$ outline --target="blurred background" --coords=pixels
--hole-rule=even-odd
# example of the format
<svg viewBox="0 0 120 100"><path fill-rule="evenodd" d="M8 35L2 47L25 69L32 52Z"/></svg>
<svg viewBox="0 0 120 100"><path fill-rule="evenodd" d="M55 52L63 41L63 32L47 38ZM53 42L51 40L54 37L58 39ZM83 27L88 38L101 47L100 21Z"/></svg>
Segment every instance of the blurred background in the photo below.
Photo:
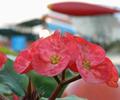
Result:
<svg viewBox="0 0 120 100"><path fill-rule="evenodd" d="M69 32L72 34L83 37L89 41L96 43L100 45L106 50L107 54L111 59L113 62L117 67L119 70L120 64L120 0L0 0L0 47L6 47L14 51L18 52L24 49L29 46L32 42L41 37L45 37L53 33L54 30L59 29L61 30L64 35L64 32ZM51 4L63 2L69 2L74 1L76 1L80 3L84 3L97 5L104 7L110 8L106 10L111 10L112 12L97 14L91 15L93 14L88 14L89 12L88 10L87 13L85 9L89 9L82 5L84 9L83 10L78 7L80 9L76 11L78 12L82 12L86 14L86 15L79 14L81 15L68 14L60 12L59 11L57 7L56 9L58 10L53 9L50 5L48 9L48 4ZM90 8L93 12L97 9L93 8L95 9ZM63 7L63 12L64 12L65 7L64 9ZM70 12L72 8L73 7L71 7Z"/></svg>

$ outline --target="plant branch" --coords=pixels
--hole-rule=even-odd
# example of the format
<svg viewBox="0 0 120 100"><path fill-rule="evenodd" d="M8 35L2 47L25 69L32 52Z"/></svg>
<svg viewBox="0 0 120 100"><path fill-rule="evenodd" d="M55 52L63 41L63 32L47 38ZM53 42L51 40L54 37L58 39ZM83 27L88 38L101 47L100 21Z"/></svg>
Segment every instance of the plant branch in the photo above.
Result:
<svg viewBox="0 0 120 100"><path fill-rule="evenodd" d="M65 69L62 73L62 81L66 80L65 79L65 75L66 71Z"/></svg>
<svg viewBox="0 0 120 100"><path fill-rule="evenodd" d="M62 86L61 82L60 85L59 83L57 87L53 92L51 96L50 96L48 100L55 100L55 99L59 93L62 87Z"/></svg>
<svg viewBox="0 0 120 100"><path fill-rule="evenodd" d="M53 92L51 96L50 96L48 100L55 100L60 92L62 90L63 86L68 84L81 78L81 76L79 75L76 76L70 79L66 80L64 80L60 82L59 83L57 87Z"/></svg>
<svg viewBox="0 0 120 100"><path fill-rule="evenodd" d="M58 76L54 76L54 78L59 85L60 82L60 78L59 80Z"/></svg>
<svg viewBox="0 0 120 100"><path fill-rule="evenodd" d="M62 82L63 85L67 85L68 84L81 78L81 77L82 76L78 75L72 78Z"/></svg>

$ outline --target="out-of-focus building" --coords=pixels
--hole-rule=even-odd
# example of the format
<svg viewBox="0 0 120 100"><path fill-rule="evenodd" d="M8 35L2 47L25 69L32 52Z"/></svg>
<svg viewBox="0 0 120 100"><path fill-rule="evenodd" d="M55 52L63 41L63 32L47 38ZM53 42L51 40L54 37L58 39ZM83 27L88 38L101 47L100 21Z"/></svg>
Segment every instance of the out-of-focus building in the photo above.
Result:
<svg viewBox="0 0 120 100"><path fill-rule="evenodd" d="M77 28L77 29L79 32L80 33L84 36L85 36L89 37L95 41L101 42L105 42L108 43L113 41L120 40L120 23L118 19L113 15L102 15L104 16L100 16L84 17L72 17L72 21Z"/></svg>

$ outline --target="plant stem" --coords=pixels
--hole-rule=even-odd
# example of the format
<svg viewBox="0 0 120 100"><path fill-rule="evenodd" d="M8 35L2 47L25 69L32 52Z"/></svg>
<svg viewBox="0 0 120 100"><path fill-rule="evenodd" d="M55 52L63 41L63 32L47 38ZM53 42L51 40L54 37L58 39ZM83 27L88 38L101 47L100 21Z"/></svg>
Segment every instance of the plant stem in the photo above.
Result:
<svg viewBox="0 0 120 100"><path fill-rule="evenodd" d="M62 81L66 80L65 79L65 74L66 70L65 69L62 73Z"/></svg>
<svg viewBox="0 0 120 100"><path fill-rule="evenodd" d="M54 90L52 94L49 98L48 100L55 100L58 95L62 89L64 85L66 85L81 78L81 76L79 75L76 76L70 79L61 81L58 85L56 89Z"/></svg>
<svg viewBox="0 0 120 100"><path fill-rule="evenodd" d="M81 77L82 76L78 75L72 78L62 82L63 85L66 85L77 80L81 78Z"/></svg>
<svg viewBox="0 0 120 100"><path fill-rule="evenodd" d="M60 85L59 83L57 87L49 98L48 100L55 100L55 99L59 93L62 87L62 86L61 82Z"/></svg>
<svg viewBox="0 0 120 100"><path fill-rule="evenodd" d="M59 85L60 81L60 80L58 76L54 76L54 78Z"/></svg>

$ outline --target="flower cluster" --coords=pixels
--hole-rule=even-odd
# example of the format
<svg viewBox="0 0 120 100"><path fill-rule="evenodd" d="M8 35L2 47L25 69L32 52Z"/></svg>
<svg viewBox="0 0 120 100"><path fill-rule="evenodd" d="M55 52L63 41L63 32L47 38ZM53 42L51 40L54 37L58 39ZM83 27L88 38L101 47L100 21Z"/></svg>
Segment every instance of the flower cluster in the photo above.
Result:
<svg viewBox="0 0 120 100"><path fill-rule="evenodd" d="M25 50L22 51L17 57L14 64L14 69L19 73L25 73L31 70L33 70L37 72L38 74L46 76L51 76L49 77L55 76L59 74L68 68L75 72L79 72L82 77L86 82L93 83L105 83L110 86L112 87L116 87L119 85L117 84L118 78L118 73L115 67L112 63L108 57L106 57L105 51L99 46L88 41L80 37L72 35L73 34L68 33L64 33L64 35L61 35L60 31L56 30L52 35L45 38L41 38L33 43L30 47Z"/></svg>

